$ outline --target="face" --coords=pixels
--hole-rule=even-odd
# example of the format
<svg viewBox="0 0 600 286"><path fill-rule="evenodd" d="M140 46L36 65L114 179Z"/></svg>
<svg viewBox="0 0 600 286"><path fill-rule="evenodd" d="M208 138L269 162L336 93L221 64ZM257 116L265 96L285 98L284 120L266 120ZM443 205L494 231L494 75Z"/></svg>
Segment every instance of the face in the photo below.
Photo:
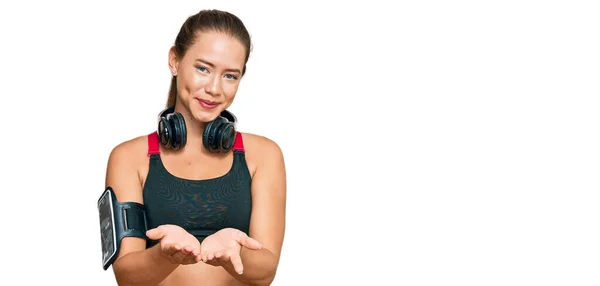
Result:
<svg viewBox="0 0 600 286"><path fill-rule="evenodd" d="M198 34L194 45L190 47L182 59L177 59L173 51L169 52L169 60L170 70L176 70L178 95L178 107L185 107L179 112L188 113L193 118L201 122L208 122L214 120L220 113L231 105L236 95L242 74L246 52L244 46L236 39L218 32L204 32Z"/></svg>

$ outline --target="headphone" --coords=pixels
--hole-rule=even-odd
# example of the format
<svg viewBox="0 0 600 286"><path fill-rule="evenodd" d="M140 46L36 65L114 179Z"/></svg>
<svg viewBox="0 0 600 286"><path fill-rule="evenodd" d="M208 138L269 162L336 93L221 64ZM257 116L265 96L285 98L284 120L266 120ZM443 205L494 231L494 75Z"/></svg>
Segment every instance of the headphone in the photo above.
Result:
<svg viewBox="0 0 600 286"><path fill-rule="evenodd" d="M225 153L231 150L236 136L236 131L235 127L237 120L233 113L224 109L216 119L208 123L204 130L202 138L203 145L210 153ZM177 150L182 149L186 144L186 140L187 136L185 118L179 113L174 111L174 106L165 109L159 113L158 122L158 132L160 144L166 148Z"/></svg>

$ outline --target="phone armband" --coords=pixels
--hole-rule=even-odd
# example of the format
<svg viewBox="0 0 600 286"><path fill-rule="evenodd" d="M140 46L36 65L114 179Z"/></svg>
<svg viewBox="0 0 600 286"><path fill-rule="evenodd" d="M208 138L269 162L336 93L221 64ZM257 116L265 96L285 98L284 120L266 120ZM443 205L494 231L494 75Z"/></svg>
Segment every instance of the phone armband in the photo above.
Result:
<svg viewBox="0 0 600 286"><path fill-rule="evenodd" d="M102 260L103 269L107 270L112 263L117 259L120 250L121 240L125 237L136 237L148 239L146 235L147 227L146 210L144 205L136 202L120 202L117 200L113 189L109 186L105 190L100 197L97 204L98 206L101 238Z"/></svg>

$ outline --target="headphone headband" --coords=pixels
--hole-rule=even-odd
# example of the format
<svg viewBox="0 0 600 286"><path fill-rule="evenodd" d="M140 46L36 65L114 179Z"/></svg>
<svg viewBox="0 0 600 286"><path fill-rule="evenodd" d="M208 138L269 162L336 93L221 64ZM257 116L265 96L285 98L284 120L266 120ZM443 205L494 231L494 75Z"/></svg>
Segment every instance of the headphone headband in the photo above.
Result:
<svg viewBox="0 0 600 286"><path fill-rule="evenodd" d="M166 117L169 113L170 114L174 112L174 106L170 106L172 107L168 107L164 109L160 112L159 113L158 117L159 121L162 117Z"/></svg>
<svg viewBox="0 0 600 286"><path fill-rule="evenodd" d="M231 112L227 110L223 110L220 115L222 117L226 118L229 122L233 123L236 128L237 126L237 119L235 115Z"/></svg>

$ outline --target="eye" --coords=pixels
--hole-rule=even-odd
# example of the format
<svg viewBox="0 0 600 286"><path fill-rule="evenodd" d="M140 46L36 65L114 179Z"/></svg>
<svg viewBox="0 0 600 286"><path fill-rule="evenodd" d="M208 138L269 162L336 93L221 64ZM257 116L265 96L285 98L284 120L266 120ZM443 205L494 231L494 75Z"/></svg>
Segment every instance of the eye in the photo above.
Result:
<svg viewBox="0 0 600 286"><path fill-rule="evenodd" d="M207 68L206 68L202 66L196 66L196 69L203 73L207 73L208 72Z"/></svg>
<svg viewBox="0 0 600 286"><path fill-rule="evenodd" d="M226 78L233 80L237 80L238 79L237 76L235 76L231 74L226 74L226 76L225 74Z"/></svg>

